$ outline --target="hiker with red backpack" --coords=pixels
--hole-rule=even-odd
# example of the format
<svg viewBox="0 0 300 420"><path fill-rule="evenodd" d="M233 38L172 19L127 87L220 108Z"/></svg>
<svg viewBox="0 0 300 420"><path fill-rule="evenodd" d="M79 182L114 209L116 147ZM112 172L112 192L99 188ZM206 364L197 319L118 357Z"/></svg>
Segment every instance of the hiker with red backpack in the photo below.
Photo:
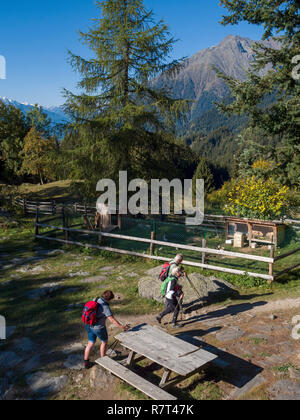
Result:
<svg viewBox="0 0 300 420"><path fill-rule="evenodd" d="M84 308L82 318L88 334L88 344L85 351L84 360L84 368L89 369L92 365L89 360L91 351L98 337L101 342L100 351L100 357L103 358L106 354L108 339L108 335L106 325L106 318L112 323L125 331L129 331L129 326L120 324L114 317L108 303L114 299L114 295L112 291L107 291L102 294L102 298L97 298L93 301L87 303Z"/></svg>
<svg viewBox="0 0 300 420"><path fill-rule="evenodd" d="M169 277L165 280L163 282L161 287L161 291L162 295L166 298L166 308L156 319L160 325L162 320L167 314L173 313L173 317L172 326L174 328L181 328L177 323L177 319L181 308L181 305L184 295L182 288L183 287L178 284L178 280L183 274L180 267L176 266L171 269Z"/></svg>
<svg viewBox="0 0 300 420"><path fill-rule="evenodd" d="M161 272L159 276L159 279L163 282L167 279L169 275L175 267L179 268L183 260L183 255L181 254L177 254L175 258L170 262L164 264L162 268ZM183 272L182 275L184 275Z"/></svg>

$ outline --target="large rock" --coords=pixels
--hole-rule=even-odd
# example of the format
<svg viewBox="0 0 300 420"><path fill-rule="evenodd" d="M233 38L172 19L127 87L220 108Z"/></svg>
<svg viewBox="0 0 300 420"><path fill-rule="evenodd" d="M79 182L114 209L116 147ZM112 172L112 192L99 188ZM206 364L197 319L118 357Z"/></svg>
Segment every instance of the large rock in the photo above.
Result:
<svg viewBox="0 0 300 420"><path fill-rule="evenodd" d="M107 277L102 275L103 276L95 276L80 280L81 283L89 284L96 283L101 283L106 281L107 279Z"/></svg>
<svg viewBox="0 0 300 420"><path fill-rule="evenodd" d="M44 396L56 393L62 390L66 384L68 380L68 376L52 377L47 373L45 372L37 372L37 373L26 375L26 381L30 388L31 392Z"/></svg>
<svg viewBox="0 0 300 420"><path fill-rule="evenodd" d="M45 284L41 287L37 289L31 291L24 295L30 299L36 300L40 300L42 297L46 297L51 295L64 286L59 284L60 283L47 283L49 284Z"/></svg>
<svg viewBox="0 0 300 420"><path fill-rule="evenodd" d="M206 277L198 273L192 273L189 277L199 294L202 302L207 302L211 303L220 300L220 297L229 296L236 292L232 285L224 280L219 279L213 276L211 277ZM164 300L161 295L161 282L158 277L161 271L162 265L146 272L139 282L139 293L142 298L153 299L159 302L163 302ZM184 301L186 305L200 300L197 294L186 278L180 278L179 282L183 287L185 295Z"/></svg>
<svg viewBox="0 0 300 420"><path fill-rule="evenodd" d="M90 371L90 387L94 389L107 390L111 389L114 384L114 379L113 375L106 370L100 367L96 366L94 366Z"/></svg>

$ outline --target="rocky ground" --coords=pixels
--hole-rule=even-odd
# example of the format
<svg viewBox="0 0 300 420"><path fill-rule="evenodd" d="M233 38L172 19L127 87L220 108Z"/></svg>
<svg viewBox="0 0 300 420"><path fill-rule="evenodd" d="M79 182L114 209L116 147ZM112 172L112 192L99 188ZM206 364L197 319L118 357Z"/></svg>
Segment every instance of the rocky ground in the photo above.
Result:
<svg viewBox="0 0 300 420"><path fill-rule="evenodd" d="M201 296L201 301L187 281L182 280L185 291L185 313L180 316L181 329L173 331L167 316L163 326L169 333L218 355L221 363L209 368L192 382L186 382L172 392L182 398L212 399L212 395L219 399L277 399L300 400L300 359L299 332L300 298L287 299L278 301L267 301L261 296L250 302L249 296L239 296L239 303L222 304L216 302L239 294L230 284L215 277L206 278L198 273L189 276ZM83 399L114 400L140 398L133 390L120 385L120 381L96 366L88 371L82 370L82 361L86 338L82 325L78 321L68 329L65 340L58 342L53 335L45 336L45 340L36 342L28 329L21 338L14 326L9 326L7 341L0 341L0 398L5 400L26 399ZM126 278L139 283L139 292L142 297L161 301L157 277L160 267L148 270L141 275L124 269L120 264L104 265L96 270L87 271L87 265L83 265L77 256L73 261L65 262L67 279L79 279L73 284L52 281L44 282L38 287L31 287L21 296L32 305L54 295L59 297L74 293L81 287L100 284L102 289L110 288L110 278L121 281ZM1 266L8 271L12 265L15 272L0 284L1 290L12 285L23 274L29 277L51 270L47 257L62 254L60 250L49 251L40 249L34 260L14 260ZM150 315L119 315L120 320L135 325L145 322L156 325L154 310ZM138 366L138 372L143 375L160 374L159 368L152 364ZM83 302L73 302L66 307L65 314L74 312L80 317ZM115 310L126 304L123 294L118 293ZM113 326L109 327L110 338L115 336L119 331ZM212 394L206 390L213 385L216 392ZM94 350L93 360L98 359L98 350ZM120 348L113 356L121 357Z"/></svg>

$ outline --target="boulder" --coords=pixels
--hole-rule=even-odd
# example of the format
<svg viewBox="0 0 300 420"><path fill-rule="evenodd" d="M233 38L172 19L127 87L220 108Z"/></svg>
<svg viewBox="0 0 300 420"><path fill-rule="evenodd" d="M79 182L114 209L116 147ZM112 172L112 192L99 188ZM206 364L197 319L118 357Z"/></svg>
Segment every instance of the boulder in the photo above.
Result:
<svg viewBox="0 0 300 420"><path fill-rule="evenodd" d="M79 271L80 272L73 273L69 273L69 277L73 278L74 277L85 277L90 275L90 273L89 272Z"/></svg>
<svg viewBox="0 0 300 420"><path fill-rule="evenodd" d="M37 289L35 289L27 293L28 294L24 295L30 299L36 300L40 300L42 297L46 297L51 295L64 286L59 284L60 283L48 283L46 284L45 284L41 287Z"/></svg>
<svg viewBox="0 0 300 420"><path fill-rule="evenodd" d="M96 366L94 366L90 371L90 385L93 389L108 390L113 387L114 383L114 379L113 375L106 370L100 367Z"/></svg>
<svg viewBox="0 0 300 420"><path fill-rule="evenodd" d="M201 303L207 302L212 303L220 300L221 297L231 296L237 292L232 285L224 280L213 277L206 277L198 273L194 273L188 276L201 297ZM146 272L139 282L139 293L141 297L148 299L153 299L159 302L163 302L164 300L161 295L161 282L158 277L161 271L161 266L160 266ZM184 303L189 305L200 300L199 299L198 295L190 284L186 278L180 278L178 283L182 285L185 294Z"/></svg>
<svg viewBox="0 0 300 420"><path fill-rule="evenodd" d="M90 284L94 283L98 283L105 282L107 279L107 277L103 276L93 276L95 277L91 277L84 279L80 280L81 283Z"/></svg>
<svg viewBox="0 0 300 420"><path fill-rule="evenodd" d="M46 372L35 372L37 373L26 375L25 378L31 392L44 396L56 393L62 390L66 384L68 380L68 376L52 377Z"/></svg>

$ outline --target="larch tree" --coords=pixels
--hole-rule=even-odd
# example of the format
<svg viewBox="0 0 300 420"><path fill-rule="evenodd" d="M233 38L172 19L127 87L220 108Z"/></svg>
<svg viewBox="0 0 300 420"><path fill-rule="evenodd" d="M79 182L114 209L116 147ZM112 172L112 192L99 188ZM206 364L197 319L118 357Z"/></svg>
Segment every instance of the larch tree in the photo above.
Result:
<svg viewBox="0 0 300 420"><path fill-rule="evenodd" d="M101 12L101 17L94 20L94 26L86 33L80 31L80 40L92 50L93 58L85 59L70 52L70 64L83 76L77 87L81 92L77 95L65 90L67 100L66 109L73 119L72 131L76 134L72 137L77 139L77 144L71 152L76 178L86 179L91 192L95 192L96 182L103 176L116 179L120 170L127 170L129 179L139 177L147 180L155 177L179 174L172 157L187 153L184 146L175 139L175 123L183 117L188 106L186 101L174 99L170 93L163 89L155 89L152 80L163 73L170 76L181 68L181 64L177 61L168 62L175 41L171 36L164 21L155 23L152 10L147 11L142 0L104 0L95 2Z"/></svg>
<svg viewBox="0 0 300 420"><path fill-rule="evenodd" d="M26 136L24 140L24 148L20 154L23 160L22 165L20 172L22 174L26 174L36 176L38 176L41 184L43 185L46 179L53 179L52 164L52 157L56 150L57 144L55 139L53 138L46 139L33 127Z"/></svg>

